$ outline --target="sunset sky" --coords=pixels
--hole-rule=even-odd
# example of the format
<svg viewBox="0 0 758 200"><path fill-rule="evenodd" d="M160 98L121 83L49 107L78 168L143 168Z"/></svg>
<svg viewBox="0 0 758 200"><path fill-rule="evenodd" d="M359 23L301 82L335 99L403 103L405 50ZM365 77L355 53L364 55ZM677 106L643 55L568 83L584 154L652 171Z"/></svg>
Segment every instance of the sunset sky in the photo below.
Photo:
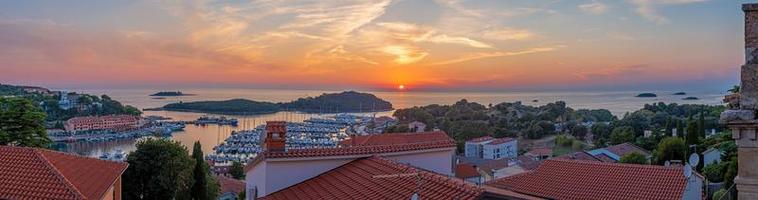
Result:
<svg viewBox="0 0 758 200"><path fill-rule="evenodd" d="M724 88L738 81L739 67L743 62L743 14L740 8L741 0L458 0L404 0L350 1L344 0L178 1L148 1L136 0L114 1L24 1L0 1L0 83L38 85L56 88L132 88L213 87L322 89L394 89L403 84L407 90L522 90L690 88Z"/></svg>

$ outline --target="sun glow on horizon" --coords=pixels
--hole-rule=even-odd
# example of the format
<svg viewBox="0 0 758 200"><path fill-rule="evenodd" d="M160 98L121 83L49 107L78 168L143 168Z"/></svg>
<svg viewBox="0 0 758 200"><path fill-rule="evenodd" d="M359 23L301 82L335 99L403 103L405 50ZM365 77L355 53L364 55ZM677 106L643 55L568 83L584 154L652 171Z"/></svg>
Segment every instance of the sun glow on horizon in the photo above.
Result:
<svg viewBox="0 0 758 200"><path fill-rule="evenodd" d="M398 86L398 90L405 90L406 89L405 85L401 84Z"/></svg>

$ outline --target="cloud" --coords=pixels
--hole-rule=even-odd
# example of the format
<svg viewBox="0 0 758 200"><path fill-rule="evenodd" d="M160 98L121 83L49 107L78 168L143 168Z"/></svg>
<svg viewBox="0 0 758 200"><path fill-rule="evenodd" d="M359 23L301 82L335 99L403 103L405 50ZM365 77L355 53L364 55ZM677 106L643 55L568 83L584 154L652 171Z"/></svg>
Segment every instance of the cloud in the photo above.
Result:
<svg viewBox="0 0 758 200"><path fill-rule="evenodd" d="M429 54L415 47L405 46L392 45L382 48L382 51L388 54L394 55L396 58L392 61L399 64L408 64L417 62L425 58Z"/></svg>
<svg viewBox="0 0 758 200"><path fill-rule="evenodd" d="M670 22L668 18L658 12L657 8L661 6L674 5L682 5L710 1L708 0L628 0L631 4L636 6L635 12L644 18L650 21L654 22L658 24L666 24Z"/></svg>
<svg viewBox="0 0 758 200"><path fill-rule="evenodd" d="M445 65L459 63L474 60L487 58L498 57L514 56L544 52L548 52L557 50L566 46L562 45L555 46L545 47L532 48L518 51L504 52L494 52L476 53L467 55L457 58L449 60L433 63L430 65Z"/></svg>
<svg viewBox="0 0 758 200"><path fill-rule="evenodd" d="M602 3L598 2L591 2L593 3L583 4L578 6L578 10L579 9L584 12L589 14L593 14L597 15L606 13L608 9L608 6Z"/></svg>
<svg viewBox="0 0 758 200"><path fill-rule="evenodd" d="M535 37L535 34L529 31L530 30L520 29L522 30L516 29L511 29L507 28L505 29L487 30L482 33L482 37L487 39L496 40L526 40Z"/></svg>

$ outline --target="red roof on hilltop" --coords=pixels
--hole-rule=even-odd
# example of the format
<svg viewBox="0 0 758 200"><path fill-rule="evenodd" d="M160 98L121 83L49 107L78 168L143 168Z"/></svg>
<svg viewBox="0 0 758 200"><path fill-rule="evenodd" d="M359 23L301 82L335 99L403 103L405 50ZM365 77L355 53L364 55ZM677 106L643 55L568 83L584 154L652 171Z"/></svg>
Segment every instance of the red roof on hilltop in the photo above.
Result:
<svg viewBox="0 0 758 200"><path fill-rule="evenodd" d="M377 154L430 149L447 148L453 148L457 145L445 132L437 131L435 132L409 133L397 133L363 136L355 136L352 142L343 143L343 147L325 148L297 149L288 149L282 152L270 151L265 151L261 153L246 166L246 171L257 163L267 158L291 158L314 157L337 156L365 155L369 156Z"/></svg>
<svg viewBox="0 0 758 200"><path fill-rule="evenodd" d="M127 167L127 163L112 162L42 149L20 147L0 146L0 199L102 199L106 192L122 174Z"/></svg>
<svg viewBox="0 0 758 200"><path fill-rule="evenodd" d="M517 199L537 199L530 196L488 186L480 187L459 179L450 178L446 176L422 170L381 157L373 156L352 161L344 165L297 184L270 194L261 199L267 200L290 199L409 199L415 191L419 188L419 196L423 199L457 199L461 200L472 199L479 199L483 197L503 197ZM419 182L421 187L417 187Z"/></svg>
<svg viewBox="0 0 758 200"><path fill-rule="evenodd" d="M669 167L649 165L644 165L609 163L587 161L559 159L555 160L547 160L535 170L489 182L487 185L551 199L681 199L687 183L682 167Z"/></svg>
<svg viewBox="0 0 758 200"><path fill-rule="evenodd" d="M476 143L483 142L494 139L493 137L487 136L483 136L485 137L480 137L468 140L467 142L471 142Z"/></svg>

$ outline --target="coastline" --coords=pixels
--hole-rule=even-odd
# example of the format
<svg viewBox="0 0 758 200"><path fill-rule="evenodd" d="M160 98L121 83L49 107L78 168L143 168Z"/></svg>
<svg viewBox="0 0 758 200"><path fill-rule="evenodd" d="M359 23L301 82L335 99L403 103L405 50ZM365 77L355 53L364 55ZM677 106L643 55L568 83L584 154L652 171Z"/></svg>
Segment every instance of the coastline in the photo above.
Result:
<svg viewBox="0 0 758 200"><path fill-rule="evenodd" d="M250 115L273 114L288 111L292 111L301 113L306 114L316 114L320 113L325 114L351 113L364 113L369 111L352 110L337 112L320 112L317 110L310 109L304 110L280 110L272 111L250 112L230 112L210 111L191 109L182 109L160 108L146 108L142 111L164 111L181 112L185 112L207 114L232 115ZM369 112L384 112L397 110L393 108L394 109L387 109L373 110Z"/></svg>

